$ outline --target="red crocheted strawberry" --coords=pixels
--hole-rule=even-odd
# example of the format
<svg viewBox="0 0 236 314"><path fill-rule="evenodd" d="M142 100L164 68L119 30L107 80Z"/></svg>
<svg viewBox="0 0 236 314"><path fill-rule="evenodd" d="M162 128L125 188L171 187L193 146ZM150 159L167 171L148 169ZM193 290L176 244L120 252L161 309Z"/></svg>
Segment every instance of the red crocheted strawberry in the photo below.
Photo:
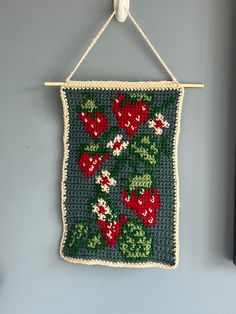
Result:
<svg viewBox="0 0 236 314"><path fill-rule="evenodd" d="M157 211L160 207L160 197L158 193L158 190L154 188L155 189L149 189L143 190L143 191L140 197L135 189L130 196L126 191L122 191L122 203L124 203L126 207L130 209L135 213L137 217L141 219L141 220L145 226L153 226L156 224L157 218Z"/></svg>
<svg viewBox="0 0 236 314"><path fill-rule="evenodd" d="M105 160L109 158L109 154L108 153L104 154L97 154L99 153L93 154L87 152L83 152L85 153L82 153L78 161L77 162L80 168L81 172L87 176L88 177L90 177L94 175L95 171L99 170L99 169L101 165Z"/></svg>
<svg viewBox="0 0 236 314"><path fill-rule="evenodd" d="M107 131L108 127L108 122L106 118L102 113L98 112L91 113L85 112L79 112L78 115L81 120L86 132L92 136L93 138L97 138L98 137L103 133Z"/></svg>
<svg viewBox="0 0 236 314"><path fill-rule="evenodd" d="M112 105L113 111L118 122L119 126L120 129L124 129L127 135L130 136L134 136L135 134L138 130L141 124L148 120L149 118L149 114L150 110L148 105L147 102L141 101L136 102L132 104L129 100L125 101L125 104L121 106L122 101L124 101L125 97L124 93L120 93L120 95L119 93L114 101L113 99Z"/></svg>
<svg viewBox="0 0 236 314"><path fill-rule="evenodd" d="M111 222L99 220L98 222L99 228L102 233L102 236L106 241L109 246L115 246L116 244L116 238L121 236L121 229L124 223L126 223L128 220L129 219L122 214L120 214L119 217L119 221L113 221Z"/></svg>

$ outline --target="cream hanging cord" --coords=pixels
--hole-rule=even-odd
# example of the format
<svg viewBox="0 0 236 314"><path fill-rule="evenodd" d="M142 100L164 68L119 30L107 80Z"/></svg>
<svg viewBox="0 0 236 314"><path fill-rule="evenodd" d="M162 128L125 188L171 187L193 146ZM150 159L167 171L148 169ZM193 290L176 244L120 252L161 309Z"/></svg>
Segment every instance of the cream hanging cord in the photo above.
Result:
<svg viewBox="0 0 236 314"><path fill-rule="evenodd" d="M93 48L101 36L109 25L116 13L116 11L114 11L110 16L102 27L92 41L83 55L79 61L70 73L66 79L66 83L64 82L45 82L46 87L47 86L63 86L67 83L70 83L72 77L78 69L85 59L89 53ZM128 15L135 27L143 38L146 43L166 71L171 78L173 82L178 83L178 81L177 80L172 72L167 65L158 52L154 47L140 26L136 20L128 10ZM181 85L184 87L197 87L199 88L204 87L204 84L185 84L179 83Z"/></svg>

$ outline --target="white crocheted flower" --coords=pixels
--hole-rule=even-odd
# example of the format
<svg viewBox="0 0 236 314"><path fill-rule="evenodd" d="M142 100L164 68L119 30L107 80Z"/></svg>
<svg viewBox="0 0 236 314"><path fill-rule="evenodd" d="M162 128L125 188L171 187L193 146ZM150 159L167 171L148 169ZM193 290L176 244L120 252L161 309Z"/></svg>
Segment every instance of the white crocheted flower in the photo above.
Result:
<svg viewBox="0 0 236 314"><path fill-rule="evenodd" d="M150 128L154 128L156 134L158 135L162 135L163 131L163 128L169 128L170 125L167 120L164 120L163 114L159 113L155 115L155 120L150 120L148 121L149 127Z"/></svg>
<svg viewBox="0 0 236 314"><path fill-rule="evenodd" d="M107 148L112 148L113 150L113 155L115 156L119 156L121 154L122 150L127 148L129 144L129 142L122 141L122 137L123 137L122 135L118 134L114 139L113 141L109 141L107 145Z"/></svg>
<svg viewBox="0 0 236 314"><path fill-rule="evenodd" d="M111 212L110 207L109 207L104 199L100 198L97 203L92 205L92 212L97 214L99 220L105 221L107 215L112 213Z"/></svg>
<svg viewBox="0 0 236 314"><path fill-rule="evenodd" d="M115 186L116 184L116 180L113 178L112 178L110 173L106 170L102 171L100 176L96 176L96 183L99 184L100 184L101 188L102 191L108 193L109 193L110 189L110 186Z"/></svg>

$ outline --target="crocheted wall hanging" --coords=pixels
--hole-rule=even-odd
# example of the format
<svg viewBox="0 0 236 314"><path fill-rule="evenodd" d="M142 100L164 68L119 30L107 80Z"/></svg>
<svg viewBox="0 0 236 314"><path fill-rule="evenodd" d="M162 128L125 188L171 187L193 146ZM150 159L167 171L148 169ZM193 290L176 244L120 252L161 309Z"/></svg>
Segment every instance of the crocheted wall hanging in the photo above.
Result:
<svg viewBox="0 0 236 314"><path fill-rule="evenodd" d="M64 153L62 187L62 204L63 234L60 247L60 253L63 259L70 262L92 265L102 265L118 267L154 267L173 268L177 266L179 246L178 234L179 216L179 189L177 159L177 153L180 124L181 110L184 94L184 86L178 82L130 13L129 17L172 79L171 81L150 82L72 81L71 78L108 25L116 12L114 12L109 18L81 59L61 87L61 96L64 114Z"/></svg>

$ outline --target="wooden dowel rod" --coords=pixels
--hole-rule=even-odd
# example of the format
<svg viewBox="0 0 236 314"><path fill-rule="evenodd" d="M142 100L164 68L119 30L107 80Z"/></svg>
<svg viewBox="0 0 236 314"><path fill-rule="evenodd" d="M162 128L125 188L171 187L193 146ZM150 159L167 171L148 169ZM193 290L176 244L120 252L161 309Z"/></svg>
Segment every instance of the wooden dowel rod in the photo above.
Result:
<svg viewBox="0 0 236 314"><path fill-rule="evenodd" d="M50 87L55 86L62 86L66 83L62 82L45 82L45 86L52 86Z"/></svg>
<svg viewBox="0 0 236 314"><path fill-rule="evenodd" d="M185 88L203 88L206 86L204 84L200 83L194 83L196 84L192 83L180 83L182 87L183 86Z"/></svg>
<svg viewBox="0 0 236 314"><path fill-rule="evenodd" d="M181 86L185 88L204 88L204 84L200 83L180 83ZM45 82L45 86L55 87L58 86L64 86L65 84L65 82Z"/></svg>

